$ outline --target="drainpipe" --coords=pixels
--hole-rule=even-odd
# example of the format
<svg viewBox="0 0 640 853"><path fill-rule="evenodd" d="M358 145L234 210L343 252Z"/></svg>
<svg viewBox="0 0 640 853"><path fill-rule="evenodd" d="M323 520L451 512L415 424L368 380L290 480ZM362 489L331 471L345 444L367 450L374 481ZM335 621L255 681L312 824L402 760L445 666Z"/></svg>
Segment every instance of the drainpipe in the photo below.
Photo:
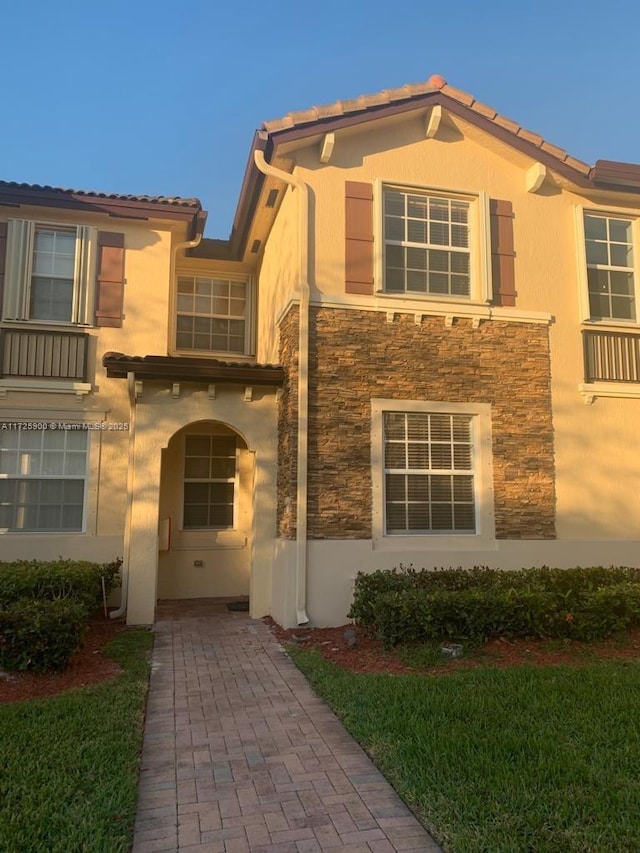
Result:
<svg viewBox="0 0 640 853"><path fill-rule="evenodd" d="M135 481L135 466L134 461L136 414L135 379L135 372L127 372L127 386L130 406L129 425L128 464L127 479L127 500L125 518L124 547L122 574L121 603L118 609L110 612L110 618L114 619L122 617L126 613L128 600L129 569L131 538L133 492Z"/></svg>
<svg viewBox="0 0 640 853"><path fill-rule="evenodd" d="M130 409L129 424L128 468L127 477L127 500L125 518L124 548L122 574L121 601L120 607L109 613L111 619L121 618L126 613L128 601L129 570L131 538L133 494L135 479L135 442L136 412L135 377L134 372L127 372L127 383ZM175 271L177 253L179 249L195 248L202 241L203 233L198 233L194 239L176 244L173 248L169 281L173 282Z"/></svg>
<svg viewBox="0 0 640 853"><path fill-rule="evenodd" d="M173 248L171 257L170 282L173 286L177 261L177 257L178 251L197 247L200 243L203 237L203 230L195 235L194 239L189 240L177 243ZM171 290L173 296L170 302L172 314L171 316L175 316L175 289L172 285ZM171 317L169 317L169 324L168 335L171 336ZM204 229L204 225L201 227Z"/></svg>
<svg viewBox="0 0 640 853"><path fill-rule="evenodd" d="M307 523L308 441L308 375L309 353L309 312L310 290L308 268L309 214L309 193L307 184L300 179L267 163L263 151L257 150L253 154L256 166L265 175L274 177L284 182L299 192L299 289L300 295L299 316L298 369L298 418L297 473L296 536L296 620L298 625L308 624L309 620L306 609L307 561Z"/></svg>

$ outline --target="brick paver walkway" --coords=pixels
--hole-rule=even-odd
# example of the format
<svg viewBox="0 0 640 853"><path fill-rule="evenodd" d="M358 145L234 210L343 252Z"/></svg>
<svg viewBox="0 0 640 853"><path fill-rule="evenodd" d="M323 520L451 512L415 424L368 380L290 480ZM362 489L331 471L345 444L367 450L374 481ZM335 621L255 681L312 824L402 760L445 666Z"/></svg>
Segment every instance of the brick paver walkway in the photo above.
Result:
<svg viewBox="0 0 640 853"><path fill-rule="evenodd" d="M135 839L132 853L246 853L314 853L319 850L352 853L392 853L396 851L440 851L436 845L324 702L316 697L303 676L284 653L266 625L243 614L229 612L221 599L163 603L159 608L141 768Z"/></svg>

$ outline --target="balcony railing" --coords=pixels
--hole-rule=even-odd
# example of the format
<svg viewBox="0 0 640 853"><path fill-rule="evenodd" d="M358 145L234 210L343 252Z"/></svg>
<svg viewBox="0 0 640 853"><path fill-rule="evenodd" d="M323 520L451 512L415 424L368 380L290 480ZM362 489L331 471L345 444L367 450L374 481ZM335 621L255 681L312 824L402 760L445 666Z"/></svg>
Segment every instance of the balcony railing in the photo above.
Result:
<svg viewBox="0 0 640 853"><path fill-rule="evenodd" d="M87 368L88 334L51 330L44 331L40 330L10 329L0 329L0 378L47 378L86 382Z"/></svg>
<svg viewBox="0 0 640 853"><path fill-rule="evenodd" d="M583 337L585 382L621 382L636 383L640 382L640 334L633 334L584 330Z"/></svg>

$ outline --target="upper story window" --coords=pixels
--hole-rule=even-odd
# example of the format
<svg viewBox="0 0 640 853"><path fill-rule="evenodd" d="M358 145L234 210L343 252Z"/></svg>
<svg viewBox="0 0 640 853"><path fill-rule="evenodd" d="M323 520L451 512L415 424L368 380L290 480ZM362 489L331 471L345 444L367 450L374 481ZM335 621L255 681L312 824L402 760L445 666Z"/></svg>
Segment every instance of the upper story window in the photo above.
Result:
<svg viewBox="0 0 640 853"><path fill-rule="evenodd" d="M589 309L589 318L593 320L610 319L636 322L636 280L633 239L634 222L630 219L584 212L584 234L586 257Z"/></svg>
<svg viewBox="0 0 640 853"><path fill-rule="evenodd" d="M384 290L393 293L414 293L469 298L471 294L470 223L470 205L468 201L413 191L386 188L384 194Z"/></svg>
<svg viewBox="0 0 640 853"><path fill-rule="evenodd" d="M64 230L41 226L36 226L34 236L33 260L31 281L29 315L31 319L70 321L72 316L77 234L74 229Z"/></svg>
<svg viewBox="0 0 640 853"><path fill-rule="evenodd" d="M2 319L40 322L91 325L95 322L94 311L96 283L96 258L98 246L98 232L93 227L56 225L24 220L9 220L7 232L7 251L5 269L5 288L2 310Z"/></svg>
<svg viewBox="0 0 640 853"><path fill-rule="evenodd" d="M178 350L230 353L247 355L251 353L251 282L247 279L179 275L177 285L176 346Z"/></svg>

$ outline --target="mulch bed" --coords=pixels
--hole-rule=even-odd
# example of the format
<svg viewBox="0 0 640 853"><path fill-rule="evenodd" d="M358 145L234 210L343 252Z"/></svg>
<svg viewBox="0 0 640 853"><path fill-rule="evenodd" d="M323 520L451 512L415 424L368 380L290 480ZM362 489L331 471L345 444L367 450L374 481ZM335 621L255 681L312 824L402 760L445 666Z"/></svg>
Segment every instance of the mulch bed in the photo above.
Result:
<svg viewBox="0 0 640 853"><path fill-rule="evenodd" d="M333 628L298 628L285 630L267 616L265 621L281 644L294 644L316 649L328 660L352 672L403 674L419 672L435 675L443 675L457 670L489 665L507 667L527 664L541 666L564 664L583 665L599 660L640 657L640 630L632 631L622 639L618 638L588 643L568 640L552 642L538 639L504 638L495 639L474 650L472 655L458 659L443 658L442 665L418 670L409 666L401 660L396 649L385 651L381 642L368 630L350 625ZM352 636L355 631L355 645L351 645L345 637L345 630Z"/></svg>
<svg viewBox="0 0 640 853"><path fill-rule="evenodd" d="M104 653L104 647L120 632L126 629L123 620L107 620L101 612L91 618L83 647L74 655L67 670L57 673L6 672L0 670L0 703L8 703L52 696L67 690L95 684L114 678L121 673L121 668Z"/></svg>
<svg viewBox="0 0 640 853"><path fill-rule="evenodd" d="M401 660L396 649L385 651L381 642L368 630L350 625L331 628L298 628L285 630L267 616L264 620L282 645L291 643L319 650L323 657L352 672L403 674L419 672L435 675L443 675L457 670L489 665L505 667L529 664L540 666L563 664L581 665L598 660L640 657L640 630L632 631L622 640L618 638L589 643L569 641L552 643L534 639L496 639L475 650L473 655L459 659L443 659L442 665L416 670ZM92 685L114 678L121 673L120 667L104 653L104 647L120 632L127 629L123 620L108 620L100 613L91 617L84 645L72 658L69 668L61 673L45 674L0 671L0 703L8 703L52 696L70 689ZM353 646L345 636L345 631L356 642Z"/></svg>

